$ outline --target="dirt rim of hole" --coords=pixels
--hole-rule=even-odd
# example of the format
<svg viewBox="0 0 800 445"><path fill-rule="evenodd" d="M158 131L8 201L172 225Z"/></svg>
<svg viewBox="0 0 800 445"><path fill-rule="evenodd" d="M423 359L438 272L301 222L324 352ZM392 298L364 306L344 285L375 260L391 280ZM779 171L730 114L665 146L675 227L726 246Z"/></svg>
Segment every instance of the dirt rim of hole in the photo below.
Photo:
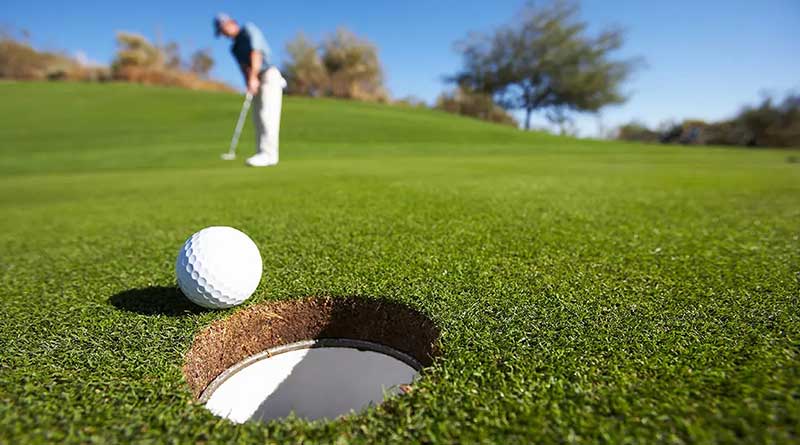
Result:
<svg viewBox="0 0 800 445"><path fill-rule="evenodd" d="M192 394L198 401L208 386L219 376L235 365L257 354L263 354L280 347L306 341L329 339L346 339L383 345L408 355L424 367L430 366L440 353L437 343L440 331L431 320L420 312L399 303L378 299L358 297L308 297L303 299L268 302L246 308L225 319L216 321L198 333L185 356L183 373Z"/></svg>

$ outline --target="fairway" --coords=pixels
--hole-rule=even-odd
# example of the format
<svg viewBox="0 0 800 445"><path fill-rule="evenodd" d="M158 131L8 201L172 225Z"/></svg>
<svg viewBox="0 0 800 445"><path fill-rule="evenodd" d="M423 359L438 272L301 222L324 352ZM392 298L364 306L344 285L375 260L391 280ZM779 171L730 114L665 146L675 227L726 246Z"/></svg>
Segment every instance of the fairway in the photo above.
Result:
<svg viewBox="0 0 800 445"><path fill-rule="evenodd" d="M429 110L323 99L288 98L284 104L280 166L267 169L244 168L242 158L253 152L251 121L244 130L237 161L222 161L241 105L241 96L116 84L0 82L0 443L393 443L792 443L800 434L800 166L787 161L789 151L639 145L565 138L516 130ZM357 415L329 423L285 422L234 424L216 417L196 402L180 370L196 332L243 309L202 311L175 291L174 258L187 236L212 224L233 226L248 234L261 250L265 271L259 288L244 305L314 296L371 298L402 303L427 315L440 330L440 355L409 393Z"/></svg>

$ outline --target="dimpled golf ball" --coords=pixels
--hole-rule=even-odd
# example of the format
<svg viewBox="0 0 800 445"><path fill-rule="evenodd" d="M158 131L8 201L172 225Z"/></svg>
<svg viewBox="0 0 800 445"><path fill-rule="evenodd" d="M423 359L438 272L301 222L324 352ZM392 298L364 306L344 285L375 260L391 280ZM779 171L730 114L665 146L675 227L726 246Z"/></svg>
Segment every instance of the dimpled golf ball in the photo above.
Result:
<svg viewBox="0 0 800 445"><path fill-rule="evenodd" d="M194 303L203 307L215 309L227 308L240 304L252 295L260 282L262 271L262 261L259 250L253 241L245 233L230 227L208 227L192 235L181 247L176 260L176 273L178 285L185 296Z"/></svg>

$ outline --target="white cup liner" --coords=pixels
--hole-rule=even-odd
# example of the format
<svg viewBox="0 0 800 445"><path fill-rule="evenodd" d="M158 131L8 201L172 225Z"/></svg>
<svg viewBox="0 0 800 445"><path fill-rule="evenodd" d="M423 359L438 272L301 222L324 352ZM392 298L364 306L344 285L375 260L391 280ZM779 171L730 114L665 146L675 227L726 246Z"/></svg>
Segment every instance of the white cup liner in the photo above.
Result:
<svg viewBox="0 0 800 445"><path fill-rule="evenodd" d="M200 396L199 401L214 414L234 422L259 421L265 422L287 417L292 413L307 420L334 419L342 415L358 412L369 406L380 404L386 397L401 393L401 385L411 384L422 367L418 361L409 355L387 346L362 340L323 338L278 346L247 358L229 368L212 381Z"/></svg>

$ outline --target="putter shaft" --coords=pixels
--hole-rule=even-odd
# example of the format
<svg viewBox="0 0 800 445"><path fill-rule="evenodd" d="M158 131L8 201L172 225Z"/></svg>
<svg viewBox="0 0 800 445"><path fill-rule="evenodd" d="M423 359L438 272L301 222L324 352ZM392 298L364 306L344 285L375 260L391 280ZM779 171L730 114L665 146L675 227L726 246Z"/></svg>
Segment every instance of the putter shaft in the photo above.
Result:
<svg viewBox="0 0 800 445"><path fill-rule="evenodd" d="M253 95L248 92L245 97L241 111L239 115L228 153L223 154L223 159L234 159L236 155L236 151L240 135L241 132L252 101Z"/></svg>

